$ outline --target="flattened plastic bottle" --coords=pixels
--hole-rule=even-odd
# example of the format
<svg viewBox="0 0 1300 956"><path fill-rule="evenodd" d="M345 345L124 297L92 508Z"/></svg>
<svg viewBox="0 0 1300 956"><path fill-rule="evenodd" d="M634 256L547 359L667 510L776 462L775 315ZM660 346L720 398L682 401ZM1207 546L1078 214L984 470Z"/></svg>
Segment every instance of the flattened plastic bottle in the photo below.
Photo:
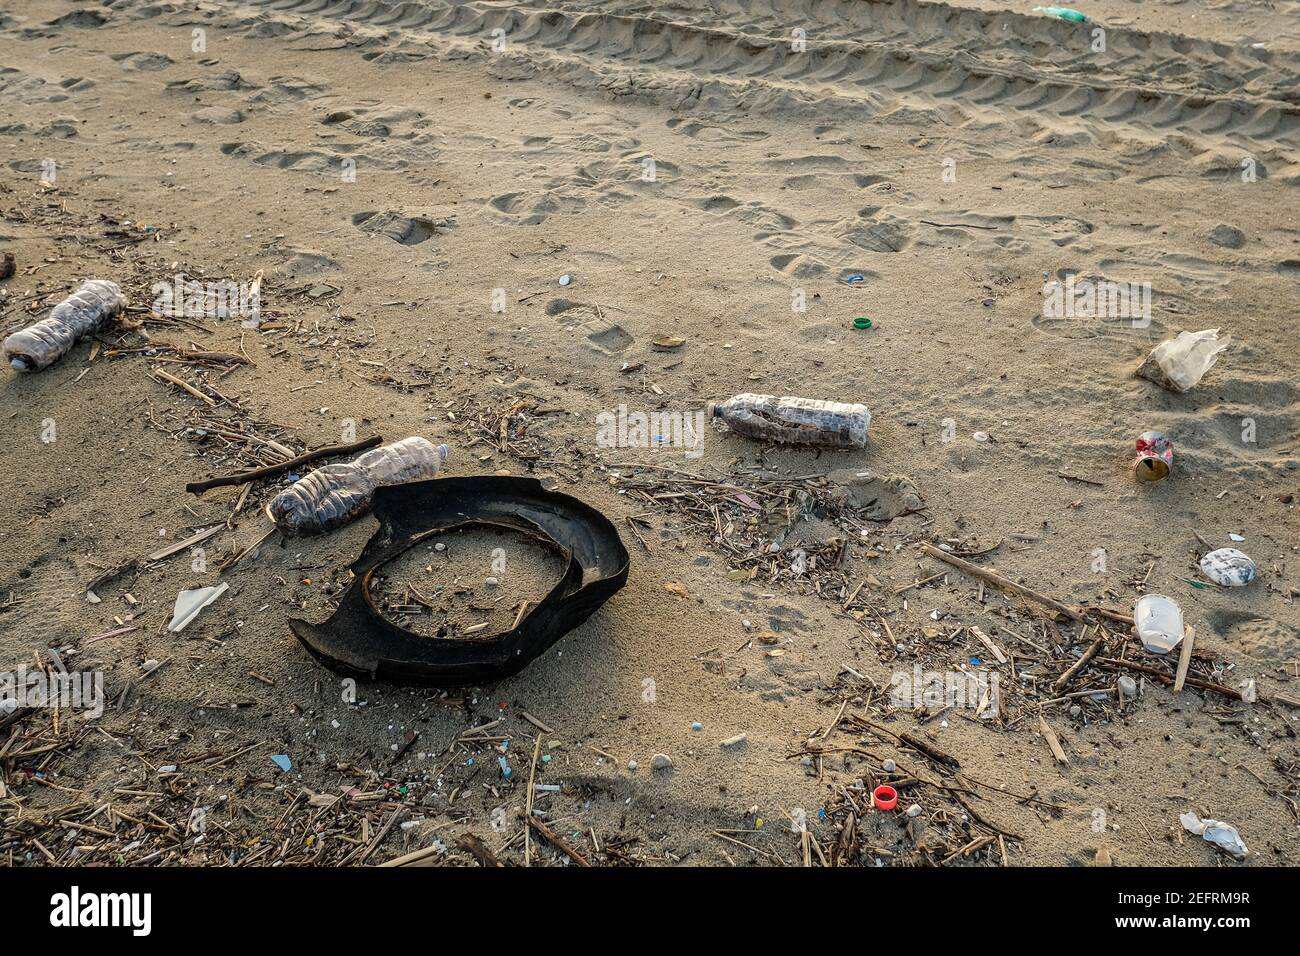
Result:
<svg viewBox="0 0 1300 956"><path fill-rule="evenodd" d="M126 300L117 284L107 280L86 280L76 292L55 306L47 318L8 336L3 343L4 357L14 369L24 372L40 371L53 364L65 355L80 338L105 326L125 308Z"/></svg>
<svg viewBox="0 0 1300 956"><path fill-rule="evenodd" d="M277 495L268 506L268 512L278 527L290 534L315 534L328 532L352 521L370 508L376 488L432 478L438 473L448 454L448 445L435 445L417 436L367 451L351 463L332 464L313 471Z"/></svg>
<svg viewBox="0 0 1300 956"><path fill-rule="evenodd" d="M708 407L709 417L720 419L740 435L777 443L837 447L865 447L871 416L865 405L791 397L779 397L746 393L736 396L722 403L710 403Z"/></svg>

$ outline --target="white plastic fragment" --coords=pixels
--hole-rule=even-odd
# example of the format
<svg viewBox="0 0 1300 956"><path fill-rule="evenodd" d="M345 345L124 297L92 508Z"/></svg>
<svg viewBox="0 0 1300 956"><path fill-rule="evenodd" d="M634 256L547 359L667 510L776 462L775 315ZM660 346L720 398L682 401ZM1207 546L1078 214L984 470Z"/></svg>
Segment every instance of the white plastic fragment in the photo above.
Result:
<svg viewBox="0 0 1300 956"><path fill-rule="evenodd" d="M1180 815L1180 821L1188 832L1197 835L1227 851L1237 858L1244 858L1248 853L1248 849L1235 827L1221 821L1210 819L1201 819L1193 812L1189 811Z"/></svg>
<svg viewBox="0 0 1300 956"><path fill-rule="evenodd" d="M1148 594L1139 599L1134 610L1134 623L1139 637L1148 653L1165 654L1172 650L1182 641L1184 634L1184 625L1182 611L1178 604L1164 595Z"/></svg>
<svg viewBox="0 0 1300 956"><path fill-rule="evenodd" d="M206 607L227 591L229 587L227 583L223 582L217 586L182 591L178 594L175 604L173 617L168 626L168 630L174 633L182 630Z"/></svg>
<svg viewBox="0 0 1300 956"><path fill-rule="evenodd" d="M1175 338L1162 342L1153 349L1135 373L1172 391L1181 393L1192 389L1216 362L1218 353L1227 348L1230 343L1230 337L1219 338L1217 328L1194 332L1183 331Z"/></svg>

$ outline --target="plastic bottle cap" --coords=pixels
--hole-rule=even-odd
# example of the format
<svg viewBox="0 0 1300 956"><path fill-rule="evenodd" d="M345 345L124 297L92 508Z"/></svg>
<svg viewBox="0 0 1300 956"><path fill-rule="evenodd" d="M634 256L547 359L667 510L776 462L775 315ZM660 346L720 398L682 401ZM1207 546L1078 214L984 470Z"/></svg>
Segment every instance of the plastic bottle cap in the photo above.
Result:
<svg viewBox="0 0 1300 956"><path fill-rule="evenodd" d="M885 811L894 810L897 804L897 792L894 788L887 785L881 785L874 790L872 796L873 803L876 808Z"/></svg>
<svg viewBox="0 0 1300 956"><path fill-rule="evenodd" d="M872 326L872 320L867 317L858 317L853 320L853 327L860 330L870 329Z"/></svg>

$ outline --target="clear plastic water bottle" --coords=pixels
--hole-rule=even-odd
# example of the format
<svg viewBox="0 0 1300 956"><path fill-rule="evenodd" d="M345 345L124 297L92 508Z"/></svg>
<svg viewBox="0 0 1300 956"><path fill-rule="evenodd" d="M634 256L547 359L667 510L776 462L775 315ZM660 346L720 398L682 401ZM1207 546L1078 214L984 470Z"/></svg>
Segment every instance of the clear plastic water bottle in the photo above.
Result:
<svg viewBox="0 0 1300 956"><path fill-rule="evenodd" d="M3 343L4 357L14 369L24 372L40 371L53 364L65 355L80 338L105 326L125 308L126 300L117 284L107 280L84 281L79 290L55 306L48 318L8 336Z"/></svg>
<svg viewBox="0 0 1300 956"><path fill-rule="evenodd" d="M435 445L417 436L367 451L353 462L329 465L313 471L277 495L268 506L268 513L279 528L290 534L313 534L327 532L350 522L370 508L376 488L432 478L438 473L448 454L448 445Z"/></svg>
<svg viewBox="0 0 1300 956"><path fill-rule="evenodd" d="M866 445L871 416L865 405L791 397L779 397L744 393L721 403L709 403L708 416L721 420L737 433L748 437L786 444L840 447L862 447Z"/></svg>

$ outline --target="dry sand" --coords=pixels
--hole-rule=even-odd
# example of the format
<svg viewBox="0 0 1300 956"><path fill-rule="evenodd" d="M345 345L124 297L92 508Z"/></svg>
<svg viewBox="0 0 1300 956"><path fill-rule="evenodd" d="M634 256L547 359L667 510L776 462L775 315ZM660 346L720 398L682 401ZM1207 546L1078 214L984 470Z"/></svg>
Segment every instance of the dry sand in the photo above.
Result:
<svg viewBox="0 0 1300 956"><path fill-rule="evenodd" d="M973 559L1062 601L1128 611L1143 591L1174 596L1197 631L1194 675L1299 698L1295 493L1300 493L1295 300L1300 268L1300 23L1295 2L1091 3L1104 34L1039 16L1027 4L886 2L472 3L312 0L254 3L0 2L0 247L18 260L0 301L4 334L38 319L84 276L117 279L144 320L154 284L177 275L245 283L264 270L261 330L221 318L109 330L42 374L0 373L4 428L0 443L0 664L102 671L111 704L99 718L37 710L0 730L0 858L6 862L373 863L432 846L427 863L474 864L456 842L467 833L511 863L524 860L523 807L540 720L539 813L576 854L600 864L1089 864L1236 865L1177 823L1184 810L1234 823L1251 849L1244 865L1300 863L1298 710L1149 684L1136 700L1054 699L1050 685L1097 633L957 572L904 591L946 569L918 549L923 541L992 553ZM356 700L294 640L287 618L323 619L376 522L260 550L220 576L216 567L258 539L275 481L187 496L183 483L277 458L268 447L218 437L195 417L230 420L296 452L372 433L450 443L449 475L532 474L604 511L620 526L634 561L625 590L520 675L493 687L443 691L360 682ZM821 490L853 488L895 520L836 525L833 513L797 522L780 555L742 561L665 500L638 498L636 462L700 475L832 476ZM612 410L691 412L744 390L864 402L874 414L870 447L853 452L773 449L708 428L702 453L599 446L597 415ZM1000 673L1004 711L988 721L963 708L921 715L887 706L891 674L970 669ZM1152 319L1043 319L1044 280L1069 274L1152 285ZM1131 374L1151 345L1182 329L1229 333L1233 345L1195 391L1175 396ZM1198 533L1218 548L1235 532L1261 572L1246 589L1197 588ZM200 564L188 550L83 597L83 587L105 569L225 522ZM1173 479L1139 488L1130 469L1136 435L1166 430L1178 449ZM225 580L231 589L179 635L165 631L177 591ZM862 787L885 781L891 759L920 818L869 812ZM191 344L252 359L227 371L163 361ZM836 553L847 536L843 565L791 575L794 544ZM955 755L960 776L858 718ZM747 506L721 494L717 528L742 540ZM1064 691L1113 690L1117 672L1092 666ZM1109 619L1110 654L1152 660ZM199 387L215 407L150 376L157 367ZM532 835L532 863L569 860ZM1017 659L998 666L971 626ZM1040 710L1070 762L1052 758ZM457 735L500 718L467 746Z"/></svg>

